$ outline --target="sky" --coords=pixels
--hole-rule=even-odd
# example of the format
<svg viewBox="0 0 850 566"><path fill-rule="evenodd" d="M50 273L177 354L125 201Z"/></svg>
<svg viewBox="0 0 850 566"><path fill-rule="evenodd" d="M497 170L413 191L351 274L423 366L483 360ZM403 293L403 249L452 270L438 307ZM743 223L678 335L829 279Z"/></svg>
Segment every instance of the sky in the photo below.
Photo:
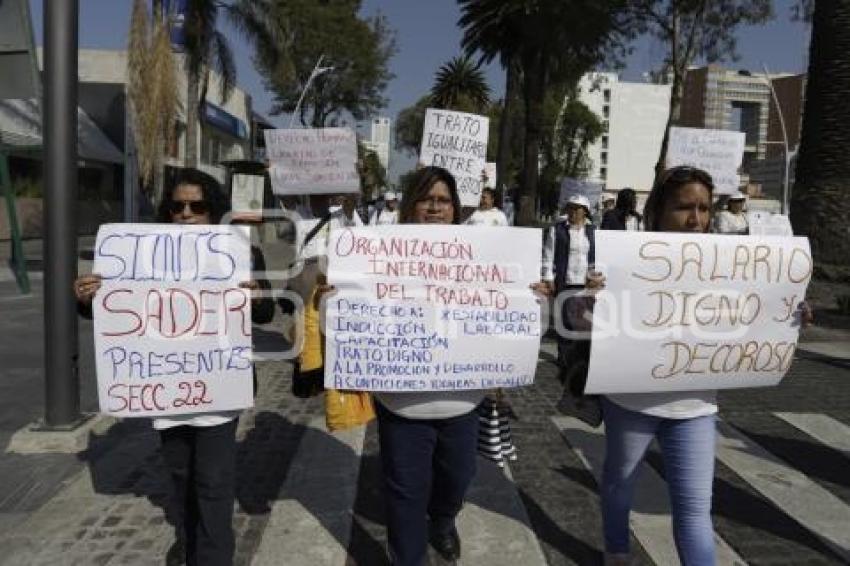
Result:
<svg viewBox="0 0 850 566"><path fill-rule="evenodd" d="M461 32L457 26L459 11L456 0L363 0L362 15L371 16L380 11L396 31L397 52L390 62L390 70L395 75L385 94L390 103L381 113L394 119L400 110L410 105L430 90L435 73L441 65L460 53ZM791 7L796 0L774 0L776 19L762 26L738 28L738 62L724 63L729 67L760 71L764 62L771 72L805 72L810 31L803 23L791 21ZM79 0L80 8L79 42L81 48L126 49L131 0ZM272 95L264 90L261 78L251 64L251 49L236 32L224 24L223 30L230 39L236 61L239 87L252 95L255 110L269 117L273 124L284 127L288 121L283 117L268 116L272 103ZM641 81L643 73L658 67L665 50L657 41L642 37L637 40L621 74L622 80ZM495 99L504 92L504 71L496 62L483 69ZM36 43L42 44L43 0L30 0ZM391 157L390 179L411 168L412 160L394 153Z"/></svg>

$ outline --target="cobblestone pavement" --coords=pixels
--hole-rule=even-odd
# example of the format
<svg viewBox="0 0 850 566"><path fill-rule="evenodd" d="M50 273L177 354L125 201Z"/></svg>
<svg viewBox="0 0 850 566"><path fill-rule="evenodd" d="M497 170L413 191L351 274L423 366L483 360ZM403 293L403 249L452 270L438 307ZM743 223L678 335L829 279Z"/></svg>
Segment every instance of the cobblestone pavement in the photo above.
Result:
<svg viewBox="0 0 850 566"><path fill-rule="evenodd" d="M160 564L174 537L166 508L168 483L158 449L158 437L145 420L127 420L115 423L105 434L91 436L88 450L75 455L25 455L0 453L0 565ZM532 529L546 565L599 564L601 543L596 479L577 452L551 421L562 390L552 358L544 349L534 386L508 393L517 418L511 423L520 458L510 464L511 480L498 488L497 497L515 491L524 508L523 520ZM829 419L833 427L850 427L850 363L835 358L800 352L790 374L779 387L722 392L721 419L791 468L803 473L811 484L827 493L840 515L850 509L847 444L828 445L781 416L810 414ZM265 537L280 537L284 532L270 522L271 510L283 500L299 494L283 494L285 482L299 462L307 425L322 413L321 399L299 400L289 395L289 363L260 361L258 368L260 386L256 408L243 414L239 428L236 564L250 565ZM717 461L714 510L715 532L749 564L847 564L850 546L830 539L785 504L773 502L755 486L747 469ZM375 423L366 428L362 452L354 464L356 495L350 503L341 498L337 512L351 515L350 537L334 535L348 548L347 566L385 565L385 535ZM5 361L0 382L0 445L5 447L13 431L36 419L39 409L41 384L32 377L38 373L40 344L24 348L8 340L0 344L0 353ZM6 335L36 336L41 330L23 322L37 320L31 300L9 300L0 288ZM632 540L635 564L657 564L642 539ZM789 475L762 473L766 478L793 491L797 488ZM94 409L93 384L83 381L83 409ZM90 375L90 344L82 340L82 376ZM647 463L663 478L662 458L652 451ZM476 506L493 510L486 500L475 500ZM277 563L288 564L288 555L281 554ZM496 551L490 564L502 564ZM81 336L91 331L83 324Z"/></svg>

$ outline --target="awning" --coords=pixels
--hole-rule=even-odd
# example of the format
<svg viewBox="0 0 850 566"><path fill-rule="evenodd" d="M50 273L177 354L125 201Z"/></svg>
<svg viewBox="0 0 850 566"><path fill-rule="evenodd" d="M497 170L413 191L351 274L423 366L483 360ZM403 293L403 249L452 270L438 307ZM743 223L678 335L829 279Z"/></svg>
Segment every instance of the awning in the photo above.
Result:
<svg viewBox="0 0 850 566"><path fill-rule="evenodd" d="M28 150L35 146L41 146L43 142L41 114L40 109L35 99L0 100L0 138L3 144ZM124 164L124 155L107 137L83 110L78 107L78 155L79 159L119 164Z"/></svg>

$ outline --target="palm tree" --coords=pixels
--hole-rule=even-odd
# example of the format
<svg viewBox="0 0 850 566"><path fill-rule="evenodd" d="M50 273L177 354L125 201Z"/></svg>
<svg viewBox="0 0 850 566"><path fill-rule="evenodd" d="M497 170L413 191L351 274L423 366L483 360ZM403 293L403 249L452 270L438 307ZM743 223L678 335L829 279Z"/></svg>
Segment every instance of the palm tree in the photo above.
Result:
<svg viewBox="0 0 850 566"><path fill-rule="evenodd" d="M433 105L440 108L482 113L489 103L490 95L490 89L486 82L479 64L474 64L468 56L454 58L438 70L431 92L431 100Z"/></svg>
<svg viewBox="0 0 850 566"><path fill-rule="evenodd" d="M791 218L796 233L808 235L815 258L820 263L850 266L850 241L846 221L850 215L850 160L847 156L850 140L847 133L850 122L850 107L847 103L847 97L850 92L850 2L814 2L808 73L802 131L791 210Z"/></svg>
<svg viewBox="0 0 850 566"><path fill-rule="evenodd" d="M173 138L175 131L174 127L180 108L177 84L177 73L169 36L169 29L161 15L161 5L155 5L153 22L150 21L145 0L134 0L128 45L128 94L133 136L140 176L144 187L157 186L156 178L160 171L165 149Z"/></svg>
<svg viewBox="0 0 850 566"><path fill-rule="evenodd" d="M464 28L464 45L480 50L485 59L500 57L503 64L516 58L522 67L522 88L525 105L525 137L520 204L517 220L519 225L531 225L535 219L539 174L540 143L543 132L543 109L545 94L553 76L565 82L575 80L607 56L620 55L624 48L622 43L632 35L629 4L626 0L598 0L590 3L580 0L458 0L462 11L460 23Z"/></svg>

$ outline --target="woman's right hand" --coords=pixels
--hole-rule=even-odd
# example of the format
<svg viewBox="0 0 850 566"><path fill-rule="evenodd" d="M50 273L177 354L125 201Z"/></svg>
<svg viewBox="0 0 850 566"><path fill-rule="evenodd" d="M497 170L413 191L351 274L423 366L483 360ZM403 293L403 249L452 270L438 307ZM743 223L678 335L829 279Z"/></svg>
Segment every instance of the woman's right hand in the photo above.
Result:
<svg viewBox="0 0 850 566"><path fill-rule="evenodd" d="M74 283L74 291L77 301L86 305L91 304L93 298L102 285L102 279L100 275L96 274L91 274L78 277Z"/></svg>

